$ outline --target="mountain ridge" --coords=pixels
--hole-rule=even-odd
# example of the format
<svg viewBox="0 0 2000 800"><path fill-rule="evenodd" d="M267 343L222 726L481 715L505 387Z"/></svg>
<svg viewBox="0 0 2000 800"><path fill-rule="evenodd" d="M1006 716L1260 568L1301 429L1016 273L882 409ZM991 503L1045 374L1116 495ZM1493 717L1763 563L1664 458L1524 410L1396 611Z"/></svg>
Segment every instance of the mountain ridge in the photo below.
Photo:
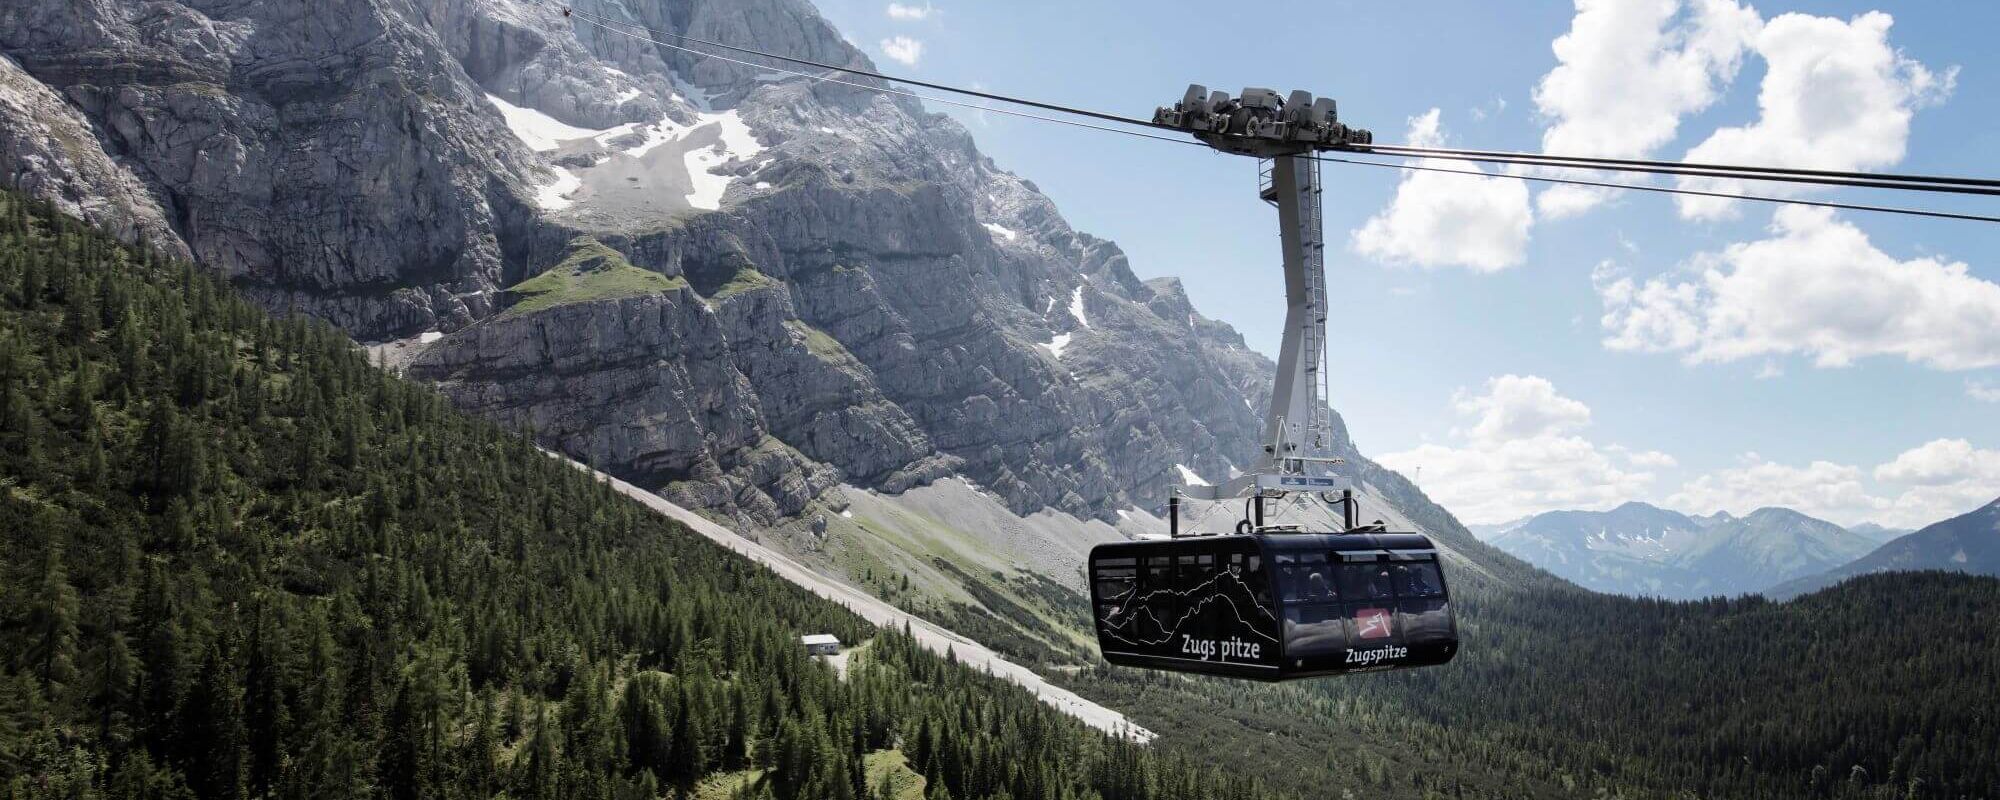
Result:
<svg viewBox="0 0 2000 800"><path fill-rule="evenodd" d="M1851 562L1818 574L1801 577L1772 587L1771 596L1782 598L1798 597L1864 575L1884 572L1932 570L2000 576L2000 498L1991 503L1961 515L1929 525L1892 540Z"/></svg>
<svg viewBox="0 0 2000 800"><path fill-rule="evenodd" d="M1555 511L1533 516L1491 536L1487 542L1588 588L1615 593L1690 599L1719 594L1745 594L1844 564L1873 548L1871 542L1841 527L1789 509L1766 507L1737 518L1724 512L1697 518L1637 501L1624 503L1609 511Z"/></svg>

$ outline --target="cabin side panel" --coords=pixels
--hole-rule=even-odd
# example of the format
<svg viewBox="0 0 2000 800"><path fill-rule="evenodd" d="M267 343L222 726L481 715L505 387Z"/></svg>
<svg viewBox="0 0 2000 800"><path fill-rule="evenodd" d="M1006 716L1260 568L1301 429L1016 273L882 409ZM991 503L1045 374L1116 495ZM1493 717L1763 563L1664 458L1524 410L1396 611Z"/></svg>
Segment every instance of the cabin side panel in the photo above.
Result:
<svg viewBox="0 0 2000 800"><path fill-rule="evenodd" d="M1111 663L1276 679L1281 657L1279 631L1280 616L1270 586L1270 572L1255 543L1245 538L1149 542L1102 546L1093 551L1091 562L1093 607L1101 650Z"/></svg>

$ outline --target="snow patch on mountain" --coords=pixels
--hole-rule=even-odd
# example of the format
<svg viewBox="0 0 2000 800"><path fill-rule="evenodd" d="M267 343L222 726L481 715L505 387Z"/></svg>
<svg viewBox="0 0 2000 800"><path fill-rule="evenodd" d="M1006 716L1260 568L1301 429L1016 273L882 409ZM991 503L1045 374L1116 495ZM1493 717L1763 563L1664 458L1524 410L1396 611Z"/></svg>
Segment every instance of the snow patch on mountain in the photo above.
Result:
<svg viewBox="0 0 2000 800"><path fill-rule="evenodd" d="M1177 463L1175 466L1179 474L1181 482L1185 485L1200 486L1209 486L1211 484L1194 471L1184 464Z"/></svg>
<svg viewBox="0 0 2000 800"><path fill-rule="evenodd" d="M574 173L562 167L551 167L557 177L554 182L536 187L535 200L538 206L546 210L557 211L568 209L574 204L569 195L582 187L582 180Z"/></svg>
<svg viewBox="0 0 2000 800"><path fill-rule="evenodd" d="M1068 347L1072 338L1072 334L1068 333L1061 333L1053 336L1051 342L1041 345L1049 351L1051 355L1060 360L1062 356L1064 349Z"/></svg>
<svg viewBox="0 0 2000 800"><path fill-rule="evenodd" d="M564 123L547 114L531 108L516 106L497 96L489 93L486 98L501 114L508 128L520 141L531 149L540 152L552 151L560 147L562 142L592 138L603 134L608 131L581 128Z"/></svg>
<svg viewBox="0 0 2000 800"><path fill-rule="evenodd" d="M764 149L735 110L702 114L698 128L711 123L719 125L719 141L714 146L690 151L684 156L693 188L686 198L690 206L707 210L719 210L721 199L734 176L714 174L711 170L738 159L746 159L761 153Z"/></svg>

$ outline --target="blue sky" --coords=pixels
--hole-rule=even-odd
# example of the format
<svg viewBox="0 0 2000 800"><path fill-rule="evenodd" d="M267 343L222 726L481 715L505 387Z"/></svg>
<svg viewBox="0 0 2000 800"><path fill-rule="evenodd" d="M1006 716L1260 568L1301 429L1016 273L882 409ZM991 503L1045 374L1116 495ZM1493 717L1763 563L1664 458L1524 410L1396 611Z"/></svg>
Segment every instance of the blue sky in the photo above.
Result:
<svg viewBox="0 0 2000 800"><path fill-rule="evenodd" d="M1365 451L1419 478L1424 488L1469 521L1492 522L1558 507L1598 508L1637 498L1700 513L1782 503L1844 523L1869 520L1914 527L2000 497L2000 226L1857 213L1778 213L1765 204L1683 209L1663 196L1561 197L1515 180L1447 178L1406 184L1403 171L1327 165L1326 214L1338 369L1333 398ZM2000 176L2000 60L1989 48L2000 5L1647 0L1643 3L1260 3L947 2L896 5L877 0L819 0L822 11L886 71L1144 117L1186 86L1301 88L1338 99L1343 121L1376 130L1378 141L1594 154ZM1141 276L1180 275L1203 313L1233 323L1260 351L1275 352L1281 295L1274 215L1254 197L1254 161L1167 144L934 105L962 120L999 164L1037 182L1077 228L1118 241ZM1847 191L1818 197L1995 212L1990 200Z"/></svg>

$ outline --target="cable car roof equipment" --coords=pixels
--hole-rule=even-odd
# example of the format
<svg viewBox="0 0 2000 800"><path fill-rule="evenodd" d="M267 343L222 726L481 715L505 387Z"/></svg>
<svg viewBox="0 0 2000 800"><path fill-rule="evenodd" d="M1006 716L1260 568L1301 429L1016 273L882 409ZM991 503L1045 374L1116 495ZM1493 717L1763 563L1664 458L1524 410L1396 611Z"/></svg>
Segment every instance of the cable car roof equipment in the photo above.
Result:
<svg viewBox="0 0 2000 800"><path fill-rule="evenodd" d="M1357 499L1329 470L1341 460L1330 456L1326 339L1327 307L1318 151L1351 149L1372 143L1372 133L1338 122L1335 101L1298 90L1283 98L1270 89L1248 88L1238 97L1192 84L1178 104L1156 110L1153 125L1184 131L1221 152L1260 158L1259 196L1279 211L1287 310L1261 459L1251 470L1219 485L1174 485L1168 501L1169 539L1100 544L1090 554L1091 597L1100 650L1111 664L1270 681L1443 664L1455 655L1459 646L1437 549L1420 533L1390 533L1383 524L1357 525ZM1215 502L1246 499L1246 510L1233 535L1203 535L1181 531L1181 499ZM1265 503L1289 497L1343 507L1338 530L1307 531L1301 524L1269 524Z"/></svg>

